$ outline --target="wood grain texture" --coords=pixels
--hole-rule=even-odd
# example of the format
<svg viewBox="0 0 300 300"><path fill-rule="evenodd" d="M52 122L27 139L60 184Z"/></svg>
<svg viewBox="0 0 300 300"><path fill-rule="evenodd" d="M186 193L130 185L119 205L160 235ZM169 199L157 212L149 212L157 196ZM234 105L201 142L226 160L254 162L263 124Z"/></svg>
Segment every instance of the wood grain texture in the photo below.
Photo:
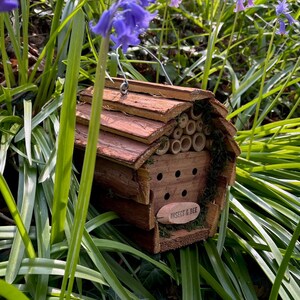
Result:
<svg viewBox="0 0 300 300"><path fill-rule="evenodd" d="M175 99L185 101L192 101L206 99L211 98L215 95L212 92L195 88L176 86L160 84L155 83L138 81L134 80L128 80L129 86L129 92L147 93L148 94L155 95L161 97ZM111 88L119 90L120 86L124 81L122 78L112 78L113 82L108 79L106 81L105 86Z"/></svg>
<svg viewBox="0 0 300 300"><path fill-rule="evenodd" d="M149 162L149 163L143 166L149 173L151 180L150 184L151 194L151 199L153 202L155 214L163 206L168 203L189 201L192 202L197 202L199 195L203 192L206 182L206 176L210 161L210 157L209 152L205 151L199 152L188 152L180 153L176 155L168 154L161 156L153 156Z"/></svg>
<svg viewBox="0 0 300 300"><path fill-rule="evenodd" d="M208 203L207 207L206 222L209 226L209 237L210 237L214 236L217 231L219 221L220 213L221 212L220 209L219 205L212 203Z"/></svg>
<svg viewBox="0 0 300 300"><path fill-rule="evenodd" d="M211 98L210 100L209 98L209 101L213 108L213 113L220 116L224 118L227 116L228 112L227 108L220 102L216 99L215 98Z"/></svg>
<svg viewBox="0 0 300 300"><path fill-rule="evenodd" d="M224 139L224 140L226 147L227 151L231 152L232 153L236 156L239 156L241 154L241 150L240 150L239 146L232 136L226 135Z"/></svg>
<svg viewBox="0 0 300 300"><path fill-rule="evenodd" d="M218 118L213 118L213 123L215 127L220 129L221 130L226 134L232 136L234 136L236 134L237 130L235 126L229 121L221 117L216 117Z"/></svg>
<svg viewBox="0 0 300 300"><path fill-rule="evenodd" d="M99 201L98 205L103 209L107 211L113 211L117 213L123 220L139 228L147 231L153 229L156 223L154 213L151 205L146 205L142 204L126 199L120 198L114 195L110 198L99 197Z"/></svg>
<svg viewBox="0 0 300 300"><path fill-rule="evenodd" d="M158 143L154 143L151 145L146 145L140 142L136 141L104 131L101 131L101 134L99 134L97 149L97 154L107 159L109 159L130 167L134 169L137 169L158 149L159 145ZM87 143L87 138L88 130L87 126L82 125L77 123L76 128L75 141L75 145L80 148L85 148Z"/></svg>
<svg viewBox="0 0 300 300"><path fill-rule="evenodd" d="M226 201L227 183L227 179L224 177L220 176L218 179L218 183L216 196L215 197L213 201L212 201L213 203L218 205L219 206L221 211L224 209Z"/></svg>
<svg viewBox="0 0 300 300"><path fill-rule="evenodd" d="M160 97L155 97L150 95L131 92L123 96L118 90L112 89L105 89L103 96L103 106L108 110L114 110L149 119L160 121L166 123L175 118L181 113L186 110L190 108L193 104L189 102L185 102L174 100L172 100ZM93 92L93 88L88 88L80 93L80 101L87 102L91 103L92 99Z"/></svg>
<svg viewBox="0 0 300 300"><path fill-rule="evenodd" d="M176 127L176 120L171 120L166 124L162 122L147 119L131 115L126 114L121 112L113 111L103 110L101 116L101 130L109 132L132 139L143 143L150 144L164 135L169 131ZM77 104L76 115L77 122L85 125L89 125L91 105L88 103L82 103L78 105Z"/></svg>
<svg viewBox="0 0 300 300"><path fill-rule="evenodd" d="M160 252L163 252L183 247L208 238L209 234L209 229L207 228L200 228L202 229L197 229L190 231L184 230L180 230L172 232L172 234L170 238L160 238Z"/></svg>

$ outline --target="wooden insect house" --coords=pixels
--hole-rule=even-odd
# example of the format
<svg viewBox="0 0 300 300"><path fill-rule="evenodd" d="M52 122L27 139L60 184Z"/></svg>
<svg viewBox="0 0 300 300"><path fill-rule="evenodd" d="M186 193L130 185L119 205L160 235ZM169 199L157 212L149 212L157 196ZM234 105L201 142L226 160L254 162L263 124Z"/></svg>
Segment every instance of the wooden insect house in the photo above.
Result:
<svg viewBox="0 0 300 300"><path fill-rule="evenodd" d="M107 79L103 102L104 108L101 117L101 125L94 178L96 184L102 188L97 200L103 209L115 211L126 223L125 233L141 247L153 253L157 253L181 247L213 236L216 232L221 211L224 207L227 186L233 184L235 179L235 162L240 150L233 138L236 128L225 118L228 112L224 105L217 101L211 92L198 89L133 81L129 81L129 91L125 94L120 92L121 79L114 78L112 82ZM80 93L80 102L77 107L76 147L82 155L86 145L93 88L88 88Z"/></svg>

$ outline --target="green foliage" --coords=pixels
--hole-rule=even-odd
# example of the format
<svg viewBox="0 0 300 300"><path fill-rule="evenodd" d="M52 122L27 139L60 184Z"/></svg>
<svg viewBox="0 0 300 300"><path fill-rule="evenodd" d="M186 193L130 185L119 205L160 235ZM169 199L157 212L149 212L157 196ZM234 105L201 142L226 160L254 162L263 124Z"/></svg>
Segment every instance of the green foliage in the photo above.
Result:
<svg viewBox="0 0 300 300"><path fill-rule="evenodd" d="M105 1L21 1L21 9L12 14L0 13L1 82L0 99L0 189L2 197L0 217L0 278L0 296L22 299L63 299L166 299L171 296L180 299L278 299L297 299L299 294L300 268L299 220L300 210L299 160L300 140L299 97L300 93L299 22L293 25L286 36L276 35L275 1L256 0L256 6L235 15L233 1L183 1L179 8L171 8L165 0L151 5L150 10L160 12L141 41L147 51L133 47L126 55L110 51L107 58L98 59L100 46L107 48L98 37L93 36L88 28L88 22L97 18L109 4ZM153 60L153 54L159 59L174 84L200 87L212 90L218 99L226 104L230 112L228 116L238 128L236 139L242 151L237 163L236 184L228 190L228 200L221 217L218 235L204 242L154 257L135 248L110 223L118 217L112 212L102 214L89 204L95 154L95 140L87 153L87 161L79 183L72 162L74 136L76 93L84 86L97 82L94 113L98 116L91 130L94 138L98 132L101 107L101 87L106 63L111 76L123 75L118 66L118 58L127 77L142 80L165 82L167 78L159 63ZM36 28L32 20L38 21L37 26L46 26L47 39L36 50L34 58L30 55ZM295 20L300 16L299 1L291 2L290 8Z"/></svg>

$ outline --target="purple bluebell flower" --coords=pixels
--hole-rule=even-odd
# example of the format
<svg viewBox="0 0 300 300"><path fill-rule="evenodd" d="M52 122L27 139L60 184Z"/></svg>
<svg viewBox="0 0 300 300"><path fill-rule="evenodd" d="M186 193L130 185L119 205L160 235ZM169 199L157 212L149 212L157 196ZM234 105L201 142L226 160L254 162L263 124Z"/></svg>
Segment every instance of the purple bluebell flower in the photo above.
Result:
<svg viewBox="0 0 300 300"><path fill-rule="evenodd" d="M179 7L180 3L181 5L182 0L171 0L170 5L172 7Z"/></svg>
<svg viewBox="0 0 300 300"><path fill-rule="evenodd" d="M254 0L248 0L248 1L247 7L250 8L248 7L253 7L254 5Z"/></svg>
<svg viewBox="0 0 300 300"><path fill-rule="evenodd" d="M295 19L291 16L289 11L288 9L288 5L286 2L286 0L281 0L283 1L278 0L278 4L275 9L276 10L276 14L278 18L279 26L279 30L275 33L280 34L286 34L286 25L284 21L284 17L288 21L289 25L295 23Z"/></svg>
<svg viewBox="0 0 300 300"><path fill-rule="evenodd" d="M236 8L234 10L235 12L239 12L245 10L244 1L245 0L237 0L236 3Z"/></svg>
<svg viewBox="0 0 300 300"><path fill-rule="evenodd" d="M111 38L114 43L114 49L121 46L125 53L130 45L134 46L140 43L138 36L146 31L149 26L150 21L155 17L157 13L150 14L145 8L156 0L119 0L111 6L108 10L104 11L100 19L96 25L90 24L91 30L95 33L105 37L112 31Z"/></svg>
<svg viewBox="0 0 300 300"><path fill-rule="evenodd" d="M236 0L236 6L234 10L234 12L239 12L245 10L246 8L253 7L254 5L254 0L248 0L248 2L246 6L244 4L245 0Z"/></svg>
<svg viewBox="0 0 300 300"><path fill-rule="evenodd" d="M19 5L18 0L0 0L0 12L7 12L15 9L18 8Z"/></svg>

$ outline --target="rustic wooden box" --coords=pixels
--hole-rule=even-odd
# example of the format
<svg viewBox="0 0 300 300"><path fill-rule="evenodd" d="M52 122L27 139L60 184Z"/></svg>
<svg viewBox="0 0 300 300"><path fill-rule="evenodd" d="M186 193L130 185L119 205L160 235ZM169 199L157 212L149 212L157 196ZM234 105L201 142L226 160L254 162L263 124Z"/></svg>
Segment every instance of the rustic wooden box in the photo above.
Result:
<svg viewBox="0 0 300 300"><path fill-rule="evenodd" d="M216 100L211 92L197 89L133 81L129 81L129 92L125 95L120 93L119 88L122 81L114 77L113 82L107 80L103 98L104 108L101 118L101 130L99 134L98 153L95 170L95 182L101 186L102 193L98 200L101 207L106 210L113 210L131 226L126 226L127 234L139 245L149 251L156 253L184 246L213 236L216 232L221 211L224 207L227 186L233 184L235 179L235 162L240 150L233 139L236 129L226 118L227 110L221 103ZM76 146L82 154L86 145L91 102L93 89L89 88L80 93L80 102L77 107ZM174 215L166 214L172 224L160 224L164 208L175 207ZM185 222L182 224L173 224L172 218L180 220ZM191 215L188 208L199 205L200 213L196 218L197 208L190 208ZM180 211L176 212L176 207L182 207Z"/></svg>

